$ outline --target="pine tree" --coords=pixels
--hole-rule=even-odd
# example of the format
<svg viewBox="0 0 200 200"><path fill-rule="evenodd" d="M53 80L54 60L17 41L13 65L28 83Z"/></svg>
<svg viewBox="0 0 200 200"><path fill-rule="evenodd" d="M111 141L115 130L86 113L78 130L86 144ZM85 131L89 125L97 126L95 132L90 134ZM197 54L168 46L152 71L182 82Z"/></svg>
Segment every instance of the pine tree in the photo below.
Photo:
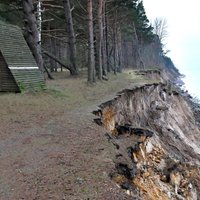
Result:
<svg viewBox="0 0 200 200"><path fill-rule="evenodd" d="M73 21L71 11L70 1L68 0L63 0L64 8L65 17L66 23L66 31L68 35L69 41L68 39L69 49L70 57L69 55L71 65L70 67L70 71L71 75L77 75L78 73L78 71L76 59L76 42L74 30Z"/></svg>
<svg viewBox="0 0 200 200"><path fill-rule="evenodd" d="M143 5L143 1L141 1L137 4L136 9L136 14L137 18L136 16L135 22L137 33L139 40L140 41L147 41L151 42L153 38L153 28L150 24L145 12L144 6Z"/></svg>

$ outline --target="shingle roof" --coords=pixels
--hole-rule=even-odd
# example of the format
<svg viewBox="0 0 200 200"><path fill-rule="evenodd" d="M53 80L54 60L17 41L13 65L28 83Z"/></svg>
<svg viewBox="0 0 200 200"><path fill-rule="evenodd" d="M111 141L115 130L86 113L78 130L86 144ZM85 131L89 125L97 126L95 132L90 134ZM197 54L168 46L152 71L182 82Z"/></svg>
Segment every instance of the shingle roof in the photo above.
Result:
<svg viewBox="0 0 200 200"><path fill-rule="evenodd" d="M0 21L0 50L16 82L21 90L23 89L27 90L31 89L35 90L39 89L45 85L44 83L44 79L27 44L22 34L22 33L21 29L17 26L12 25L4 23L5 22Z"/></svg>

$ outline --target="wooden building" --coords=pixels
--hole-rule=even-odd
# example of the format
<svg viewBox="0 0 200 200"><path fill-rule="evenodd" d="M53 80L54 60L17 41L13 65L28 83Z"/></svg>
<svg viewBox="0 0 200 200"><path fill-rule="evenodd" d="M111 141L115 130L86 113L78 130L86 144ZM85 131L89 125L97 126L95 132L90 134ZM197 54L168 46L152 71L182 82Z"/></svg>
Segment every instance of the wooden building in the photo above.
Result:
<svg viewBox="0 0 200 200"><path fill-rule="evenodd" d="M34 58L23 36L20 28L16 26L8 24L4 22L0 21L0 92L20 92L24 91L29 90L33 91L40 90L45 87L45 83L44 78L36 63Z"/></svg>

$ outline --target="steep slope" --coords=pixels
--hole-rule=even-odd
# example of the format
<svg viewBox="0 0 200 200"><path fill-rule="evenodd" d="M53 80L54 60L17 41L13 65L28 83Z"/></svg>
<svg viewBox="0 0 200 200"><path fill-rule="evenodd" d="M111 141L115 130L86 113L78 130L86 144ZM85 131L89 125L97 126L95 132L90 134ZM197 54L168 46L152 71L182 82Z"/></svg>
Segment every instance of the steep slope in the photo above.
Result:
<svg viewBox="0 0 200 200"><path fill-rule="evenodd" d="M165 84L166 80L162 77L155 83L142 84L130 89L126 89L120 92L115 98L100 105L100 109L93 113L101 117L95 120L98 124L102 124L107 131L108 140L113 144L116 151L115 165L116 169L110 173L111 178L123 189L130 195L137 199L187 199L196 200L200 195L200 140L200 132L197 121L192 109L191 104L187 101L188 97L183 96L172 84ZM157 77L159 73L152 72L150 76L146 72L138 73L149 77Z"/></svg>

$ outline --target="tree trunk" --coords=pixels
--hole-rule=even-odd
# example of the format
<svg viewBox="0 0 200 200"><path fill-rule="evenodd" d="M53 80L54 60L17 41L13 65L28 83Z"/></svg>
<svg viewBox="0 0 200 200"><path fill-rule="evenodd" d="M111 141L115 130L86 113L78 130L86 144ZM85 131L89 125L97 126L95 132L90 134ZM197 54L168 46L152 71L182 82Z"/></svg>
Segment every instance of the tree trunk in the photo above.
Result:
<svg viewBox="0 0 200 200"><path fill-rule="evenodd" d="M118 46L117 44L118 48L118 68L119 66L118 71L118 72L122 72L123 65L123 61L122 48L122 38L121 29L119 29L118 34Z"/></svg>
<svg viewBox="0 0 200 200"><path fill-rule="evenodd" d="M102 31L103 29L103 33L102 48L102 61L103 71L103 75L106 76L107 74L107 61L106 46L106 0L102 0L103 2L103 9L102 7L103 11L102 18L103 24Z"/></svg>
<svg viewBox="0 0 200 200"><path fill-rule="evenodd" d="M114 73L115 75L118 69L118 44L117 46L118 37L117 28L118 30L117 25L117 10L115 11L114 22L113 35L113 39L114 55L114 69L113 67L114 71Z"/></svg>
<svg viewBox="0 0 200 200"><path fill-rule="evenodd" d="M74 31L72 17L70 4L70 0L63 0L64 8L65 17L66 23L66 31L68 35L69 39L68 43L69 45L69 52L71 67L70 66L71 70L70 71L71 75L76 75L78 74L78 70L76 60L76 41Z"/></svg>
<svg viewBox="0 0 200 200"><path fill-rule="evenodd" d="M46 71L47 75L50 80L54 80L53 76L51 74L46 66L44 64L44 70Z"/></svg>
<svg viewBox="0 0 200 200"><path fill-rule="evenodd" d="M54 47L53 49L53 38L51 37L50 36L48 40L49 40L48 44L49 42L49 51L51 54L55 54L53 52ZM49 58L50 70L50 72L54 72L55 61L54 60ZM50 35L50 24L48 21L48 29L47 29L49 32Z"/></svg>
<svg viewBox="0 0 200 200"><path fill-rule="evenodd" d="M98 45L99 47L99 41L98 43L99 37L98 22L98 14L97 14L94 12L93 15L93 25L94 41L94 48L95 64L95 68L96 74L98 74L99 68L99 49ZM93 7L93 12L94 10L94 9ZM97 20L95 20L96 18ZM96 4L96 1L95 2Z"/></svg>
<svg viewBox="0 0 200 200"><path fill-rule="evenodd" d="M99 4L98 7L98 26L99 30L98 45L99 50L98 51L99 55L98 53L99 59L98 74L98 79L101 80L102 80L103 71L102 68L103 70L102 63L102 49L103 45L102 47L103 37L103 31L102 16L103 0L99 0L98 3Z"/></svg>
<svg viewBox="0 0 200 200"><path fill-rule="evenodd" d="M139 64L138 66L137 64L137 68L142 69L140 68L144 69L145 67L145 66L140 54L140 47L138 38L135 26L134 22L133 24L133 32L135 41L136 49L135 47L136 51L136 57L138 58Z"/></svg>
<svg viewBox="0 0 200 200"><path fill-rule="evenodd" d="M72 69L64 63L58 58L56 57L52 54L51 53L44 50L42 51L43 53L44 54L55 61L56 62L60 64L62 66L70 71Z"/></svg>
<svg viewBox="0 0 200 200"><path fill-rule="evenodd" d="M124 40L123 45L123 56L125 59L124 60L124 64L127 69L129 65L129 60L128 51L129 47L128 43Z"/></svg>
<svg viewBox="0 0 200 200"><path fill-rule="evenodd" d="M38 0L37 5L37 12L36 16L38 31L38 37L40 46L41 46L41 42L42 40L41 36L42 28L42 10L41 6L42 6L41 0Z"/></svg>
<svg viewBox="0 0 200 200"><path fill-rule="evenodd" d="M59 59L58 55L57 46L57 41L56 36L57 38L57 34L55 31L55 38L53 40L53 55ZM56 73L58 70L58 62L55 62L54 69Z"/></svg>
<svg viewBox="0 0 200 200"><path fill-rule="evenodd" d="M56 38L54 38L50 37L50 42L51 48L49 50L50 53L56 57L57 57L56 50ZM57 72L57 62L54 62L56 61L52 59L50 60L51 66L51 72ZM55 34L56 37L56 32L52 34Z"/></svg>
<svg viewBox="0 0 200 200"><path fill-rule="evenodd" d="M94 40L93 23L93 14L92 12L93 8L92 4L92 0L87 0L87 4L88 20L88 82L90 83L94 83L95 81L95 64L94 47Z"/></svg>
<svg viewBox="0 0 200 200"><path fill-rule="evenodd" d="M106 0L105 1L105 9L104 7L105 11L104 10L105 14L105 44L106 58L106 62L107 72L110 72L111 71L110 66L110 59L109 52L108 37L108 20L107 11L107 7Z"/></svg>
<svg viewBox="0 0 200 200"><path fill-rule="evenodd" d="M32 52L38 66L40 70L44 73L43 58L42 58L40 45L38 29L37 28L36 17L34 13L33 12L33 4L32 0L23 0L23 4L24 20L25 28L24 32L24 36L26 40L28 45Z"/></svg>

